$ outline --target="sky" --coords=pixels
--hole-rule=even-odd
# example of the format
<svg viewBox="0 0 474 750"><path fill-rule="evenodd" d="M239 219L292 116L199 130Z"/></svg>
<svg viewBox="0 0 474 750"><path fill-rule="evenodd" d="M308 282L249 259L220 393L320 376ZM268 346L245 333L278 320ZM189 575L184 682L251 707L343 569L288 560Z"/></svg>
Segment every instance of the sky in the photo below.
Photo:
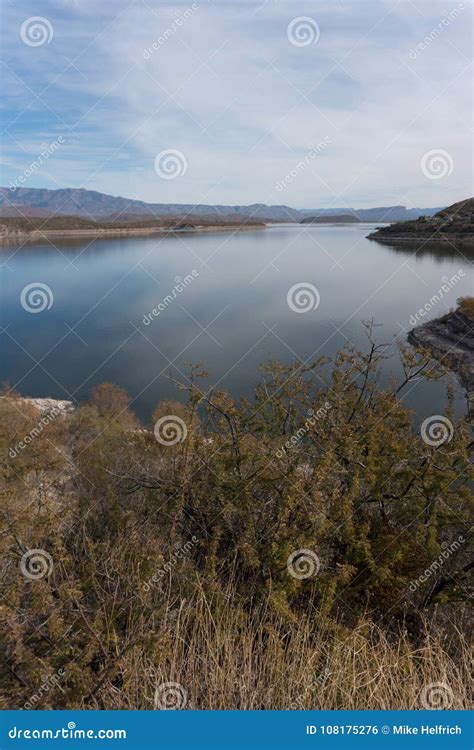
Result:
<svg viewBox="0 0 474 750"><path fill-rule="evenodd" d="M285 204L299 208L352 206L361 207L401 204L410 207L444 206L472 195L472 3L455 0L327 0L309 2L206 0L177 4L148 0L41 0L5 0L2 9L1 185L53 188L77 187L159 203L250 204L254 203Z"/></svg>

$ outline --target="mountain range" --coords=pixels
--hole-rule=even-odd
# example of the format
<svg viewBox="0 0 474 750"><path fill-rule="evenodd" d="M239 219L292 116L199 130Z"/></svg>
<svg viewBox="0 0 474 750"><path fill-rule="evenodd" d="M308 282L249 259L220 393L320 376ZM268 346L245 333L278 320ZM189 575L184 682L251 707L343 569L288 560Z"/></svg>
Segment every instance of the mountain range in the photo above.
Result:
<svg viewBox="0 0 474 750"><path fill-rule="evenodd" d="M109 195L91 190L68 188L54 190L38 188L16 188L0 187L0 216L8 217L23 216L78 216L95 220L107 218L108 220L144 217L160 218L173 216L178 217L186 216L251 217L259 221L274 222L299 222L308 217L330 216L341 214L341 207L337 208L296 209L285 205L254 204L250 205L224 205L148 203L144 201ZM363 209L343 208L344 214L350 214L362 221L373 222L389 222L415 219L422 215L433 216L440 208L409 208L397 205Z"/></svg>

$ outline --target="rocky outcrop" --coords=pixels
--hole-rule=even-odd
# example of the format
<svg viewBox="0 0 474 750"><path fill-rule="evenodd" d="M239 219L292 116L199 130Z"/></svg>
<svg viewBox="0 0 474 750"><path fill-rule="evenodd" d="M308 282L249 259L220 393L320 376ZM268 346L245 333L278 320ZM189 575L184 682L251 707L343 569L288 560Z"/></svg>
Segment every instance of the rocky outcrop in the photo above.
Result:
<svg viewBox="0 0 474 750"><path fill-rule="evenodd" d="M474 198L469 198L440 211L431 217L423 216L414 221L399 222L380 228L368 235L368 239L394 244L410 242L426 243L453 242L474 243Z"/></svg>
<svg viewBox="0 0 474 750"><path fill-rule="evenodd" d="M429 350L435 358L448 368L454 370L458 375L468 394L471 413L474 413L474 320L460 308L444 316L416 327L408 333L408 341L414 346Z"/></svg>
<svg viewBox="0 0 474 750"><path fill-rule="evenodd" d="M75 404L69 400L60 400L51 398L17 397L17 402L32 406L40 413L41 417L50 416L60 416L65 417L71 414L75 409ZM7 396L1 396L1 398L10 398Z"/></svg>
<svg viewBox="0 0 474 750"><path fill-rule="evenodd" d="M42 415L46 415L52 412L57 412L65 416L71 413L75 410L75 406L73 402L69 400L60 400L49 398L25 398L23 400L37 409Z"/></svg>

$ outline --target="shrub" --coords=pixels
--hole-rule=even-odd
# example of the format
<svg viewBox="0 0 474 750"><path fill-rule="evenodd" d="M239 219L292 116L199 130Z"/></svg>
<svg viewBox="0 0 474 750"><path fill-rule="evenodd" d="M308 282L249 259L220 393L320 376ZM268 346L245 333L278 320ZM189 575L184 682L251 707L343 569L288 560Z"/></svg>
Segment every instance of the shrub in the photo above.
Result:
<svg viewBox="0 0 474 750"><path fill-rule="evenodd" d="M467 549L471 505L468 425L447 412L452 438L435 445L425 441L399 397L403 387L421 374L437 376L416 354L404 354L405 380L398 386L379 388L379 369L384 349L371 342L368 354L347 349L340 353L326 382L324 362L266 365L253 402L236 402L224 393L201 394L194 370L186 405L166 402L158 406L150 429L140 428L122 391L106 383L65 423L50 426L18 457L10 458L9 449L38 419L29 405L13 395L0 400L3 496L1 519L3 667L3 707L21 707L35 694L35 708L152 708L156 683L175 681L185 684L189 700L198 708L272 708L287 707L366 708L411 708L425 680L448 679L456 690L453 708L465 705L465 645L461 635L455 648L442 643L441 617L428 632L423 622L435 603L451 619L467 595ZM21 573L21 561L29 549L43 550L52 563L45 575L33 579ZM153 428L156 420L171 414L186 426L176 441L157 441ZM38 693L41 680L60 671L62 676Z"/></svg>

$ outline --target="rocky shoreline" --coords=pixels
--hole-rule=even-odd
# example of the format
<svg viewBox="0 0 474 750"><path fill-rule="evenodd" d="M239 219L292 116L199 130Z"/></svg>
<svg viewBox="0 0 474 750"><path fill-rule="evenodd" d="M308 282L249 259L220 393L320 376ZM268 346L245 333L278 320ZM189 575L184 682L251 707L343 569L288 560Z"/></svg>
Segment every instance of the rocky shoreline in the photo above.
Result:
<svg viewBox="0 0 474 750"><path fill-rule="evenodd" d="M61 399L33 397L16 396L17 402L20 404L28 405L34 407L39 412L42 417L53 414L54 415L60 415L64 417L74 412L76 407L73 401ZM0 398L8 398L5 396L0 396Z"/></svg>
<svg viewBox="0 0 474 750"><path fill-rule="evenodd" d="M395 244L414 243L422 245L429 243L436 243L470 244L474 243L474 199L471 198L460 202L440 211L432 217L422 216L416 220L410 221L397 222L384 227L380 227L370 234L366 238L388 244Z"/></svg>
<svg viewBox="0 0 474 750"><path fill-rule="evenodd" d="M416 327L410 331L407 336L409 343L416 347L429 350L435 358L448 368L456 372L468 396L470 413L474 415L474 320L460 308L442 317L428 322Z"/></svg>
<svg viewBox="0 0 474 750"><path fill-rule="evenodd" d="M458 235L448 235L440 236L435 233L429 234L425 236L409 234L403 235L389 234L385 235L381 233L381 228L367 236L367 239L390 245L410 245L422 247L427 244L452 244L456 246L468 245L470 246L474 244L474 235L471 235L463 237Z"/></svg>

